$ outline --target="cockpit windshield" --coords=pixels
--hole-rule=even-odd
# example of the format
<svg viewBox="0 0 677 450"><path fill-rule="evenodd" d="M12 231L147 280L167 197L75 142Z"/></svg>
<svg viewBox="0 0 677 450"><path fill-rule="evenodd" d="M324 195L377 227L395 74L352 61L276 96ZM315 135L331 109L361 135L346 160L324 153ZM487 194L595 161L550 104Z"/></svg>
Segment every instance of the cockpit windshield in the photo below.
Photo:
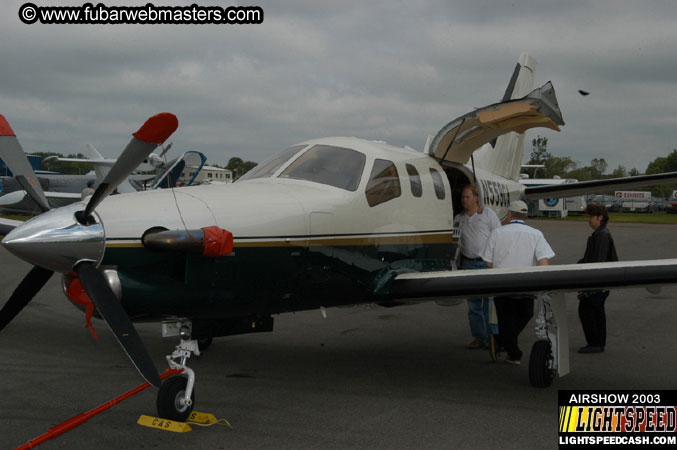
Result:
<svg viewBox="0 0 677 450"><path fill-rule="evenodd" d="M303 154L281 173L279 177L311 181L332 186L350 191L355 191L359 184L366 161L365 155L357 151L351 149L326 145L315 145Z"/></svg>
<svg viewBox="0 0 677 450"><path fill-rule="evenodd" d="M265 178L270 177L285 163L307 145L296 145L279 152L273 155L258 165L237 180L241 181L258 178Z"/></svg>

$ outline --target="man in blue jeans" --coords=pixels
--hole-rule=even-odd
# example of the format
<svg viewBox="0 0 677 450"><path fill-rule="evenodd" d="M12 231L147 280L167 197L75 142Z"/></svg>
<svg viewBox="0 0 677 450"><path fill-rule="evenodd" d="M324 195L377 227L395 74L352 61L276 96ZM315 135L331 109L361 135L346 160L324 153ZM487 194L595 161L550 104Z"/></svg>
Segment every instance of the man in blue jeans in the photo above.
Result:
<svg viewBox="0 0 677 450"><path fill-rule="evenodd" d="M488 265L481 259L480 255L492 231L501 225L497 216L493 210L479 206L479 197L476 188L471 185L464 185L461 200L464 211L456 216L454 220L458 225L460 232L460 269L467 270L486 269ZM489 346L490 336L498 334L498 325L490 323L490 315L491 299L487 297L472 297L467 300L469 309L468 315L471 332L474 339L468 346L469 349L481 349Z"/></svg>

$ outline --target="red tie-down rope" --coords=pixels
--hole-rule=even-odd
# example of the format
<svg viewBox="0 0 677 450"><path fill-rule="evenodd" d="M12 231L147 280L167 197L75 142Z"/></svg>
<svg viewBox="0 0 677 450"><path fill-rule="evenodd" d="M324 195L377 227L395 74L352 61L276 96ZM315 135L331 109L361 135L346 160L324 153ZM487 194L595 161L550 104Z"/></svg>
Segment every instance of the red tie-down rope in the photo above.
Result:
<svg viewBox="0 0 677 450"><path fill-rule="evenodd" d="M23 450L32 449L43 443L77 427L98 414L111 408L117 404L141 392L152 385L147 382L85 413L81 413L50 429L42 435L30 441L15 449L16 450ZM160 375L160 379L164 379L172 375L183 372L183 369L167 369L164 373Z"/></svg>

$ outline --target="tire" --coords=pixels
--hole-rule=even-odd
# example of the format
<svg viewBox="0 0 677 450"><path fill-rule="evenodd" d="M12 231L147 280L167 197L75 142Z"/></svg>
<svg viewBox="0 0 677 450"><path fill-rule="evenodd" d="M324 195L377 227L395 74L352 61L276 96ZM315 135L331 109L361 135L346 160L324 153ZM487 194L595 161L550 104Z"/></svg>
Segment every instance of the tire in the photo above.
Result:
<svg viewBox="0 0 677 450"><path fill-rule="evenodd" d="M192 412L195 399L195 390L194 388L191 397L192 402L190 406L181 406L178 400L183 397L187 386L187 378L182 376L173 376L163 382L159 390L157 398L157 406L158 416L162 418L180 422L185 422Z"/></svg>
<svg viewBox="0 0 677 450"><path fill-rule="evenodd" d="M203 338L197 338L198 344L199 351L202 352L206 350L211 346L213 339L211 336Z"/></svg>
<svg viewBox="0 0 677 450"><path fill-rule="evenodd" d="M550 386L555 376L555 370L551 369L553 358L550 342L546 340L540 340L535 342L532 348L529 359L529 381L532 386L542 388Z"/></svg>

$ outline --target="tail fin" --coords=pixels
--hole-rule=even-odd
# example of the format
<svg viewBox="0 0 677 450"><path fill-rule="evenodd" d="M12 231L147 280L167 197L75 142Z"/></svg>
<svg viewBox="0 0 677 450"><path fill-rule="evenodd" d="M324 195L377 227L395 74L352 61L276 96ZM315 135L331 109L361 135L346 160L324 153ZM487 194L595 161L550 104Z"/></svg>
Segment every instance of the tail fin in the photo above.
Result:
<svg viewBox="0 0 677 450"><path fill-rule="evenodd" d="M103 160L104 158L92 144L86 144L86 146L90 152L91 155L93 160Z"/></svg>
<svg viewBox="0 0 677 450"><path fill-rule="evenodd" d="M524 134L510 132L499 137L491 143L484 146L474 153L475 165L497 175L518 181L523 155ZM504 95L502 101L520 98L528 94L533 89L535 61L533 57L522 52Z"/></svg>

